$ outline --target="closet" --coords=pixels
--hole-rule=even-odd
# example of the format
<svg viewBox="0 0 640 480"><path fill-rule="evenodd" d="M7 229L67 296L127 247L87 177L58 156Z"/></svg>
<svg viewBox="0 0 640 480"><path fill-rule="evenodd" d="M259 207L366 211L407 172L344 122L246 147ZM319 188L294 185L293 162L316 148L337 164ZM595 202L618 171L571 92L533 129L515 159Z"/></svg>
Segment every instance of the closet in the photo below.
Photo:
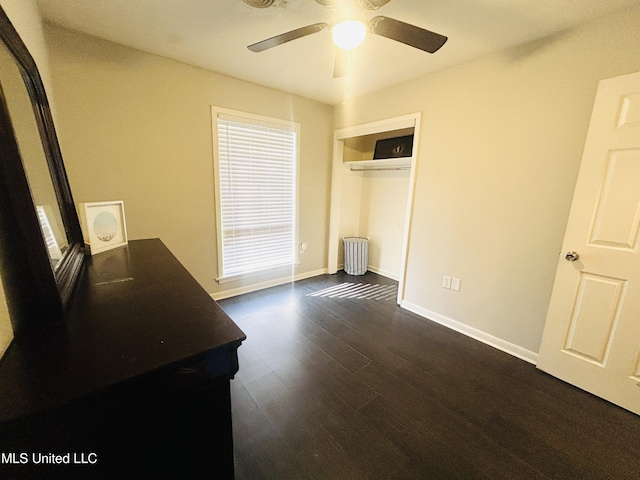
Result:
<svg viewBox="0 0 640 480"><path fill-rule="evenodd" d="M334 148L328 271L333 274L344 265L342 239L347 236L369 236L369 270L399 281L399 302L402 294L412 203L415 165L417 151L420 114L413 114L336 130L334 136Z"/></svg>

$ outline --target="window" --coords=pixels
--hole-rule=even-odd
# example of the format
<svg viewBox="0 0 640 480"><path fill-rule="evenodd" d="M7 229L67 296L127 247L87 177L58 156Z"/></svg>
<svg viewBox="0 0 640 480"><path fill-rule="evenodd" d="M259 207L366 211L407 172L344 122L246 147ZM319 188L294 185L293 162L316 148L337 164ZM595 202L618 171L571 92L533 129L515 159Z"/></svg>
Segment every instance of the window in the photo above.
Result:
<svg viewBox="0 0 640 480"><path fill-rule="evenodd" d="M218 249L219 281L242 274L284 265L292 265L296 262L295 249L297 234L297 173L299 124L221 109L213 107L214 141L214 161L216 180L216 202L218 229Z"/></svg>

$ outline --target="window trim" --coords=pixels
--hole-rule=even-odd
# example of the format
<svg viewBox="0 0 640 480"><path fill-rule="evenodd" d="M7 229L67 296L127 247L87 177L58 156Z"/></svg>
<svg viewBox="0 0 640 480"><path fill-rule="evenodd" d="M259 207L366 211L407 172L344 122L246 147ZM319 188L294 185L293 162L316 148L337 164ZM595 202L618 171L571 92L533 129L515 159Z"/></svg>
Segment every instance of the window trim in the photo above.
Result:
<svg viewBox="0 0 640 480"><path fill-rule="evenodd" d="M299 252L296 247L299 242L299 220L300 172L300 146L301 142L300 131L300 124L294 121L281 119L214 106L211 106L212 120L213 159L214 181L214 195L216 227L217 261L217 274L216 281L220 284L255 276L268 271L287 269L293 269L299 262ZM218 123L218 118L263 126L270 126L295 132L296 136L295 154L296 152L294 215L295 222L293 246L293 260L291 264L287 263L230 275L223 275L223 248L220 185Z"/></svg>

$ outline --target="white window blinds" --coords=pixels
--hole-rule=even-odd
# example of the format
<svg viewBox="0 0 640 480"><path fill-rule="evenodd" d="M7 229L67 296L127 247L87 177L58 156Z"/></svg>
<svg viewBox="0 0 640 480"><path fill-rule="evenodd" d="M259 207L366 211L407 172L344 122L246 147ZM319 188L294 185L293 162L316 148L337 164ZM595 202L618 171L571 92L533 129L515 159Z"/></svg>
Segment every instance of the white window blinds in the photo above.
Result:
<svg viewBox="0 0 640 480"><path fill-rule="evenodd" d="M295 260L297 179L296 173L297 157L297 128L257 121L255 118L235 118L217 114L217 151L218 207L221 248L220 252L222 268L221 274L222 278L285 264L293 264Z"/></svg>

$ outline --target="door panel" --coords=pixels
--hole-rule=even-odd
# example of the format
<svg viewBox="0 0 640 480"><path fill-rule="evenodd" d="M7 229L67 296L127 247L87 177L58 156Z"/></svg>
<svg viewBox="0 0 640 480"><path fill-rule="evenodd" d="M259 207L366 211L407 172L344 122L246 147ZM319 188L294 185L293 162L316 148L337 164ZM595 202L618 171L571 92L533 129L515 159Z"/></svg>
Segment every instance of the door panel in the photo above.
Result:
<svg viewBox="0 0 640 480"><path fill-rule="evenodd" d="M584 360L603 365L610 349L614 331L620 312L623 299L623 293L626 282L620 279L615 279L592 274L581 273L578 291L574 301L573 312L564 347L566 351Z"/></svg>
<svg viewBox="0 0 640 480"><path fill-rule="evenodd" d="M599 246L629 250L637 250L638 228L640 216L640 149L609 151L604 182L599 195L598 205L592 226L590 238L592 246Z"/></svg>

